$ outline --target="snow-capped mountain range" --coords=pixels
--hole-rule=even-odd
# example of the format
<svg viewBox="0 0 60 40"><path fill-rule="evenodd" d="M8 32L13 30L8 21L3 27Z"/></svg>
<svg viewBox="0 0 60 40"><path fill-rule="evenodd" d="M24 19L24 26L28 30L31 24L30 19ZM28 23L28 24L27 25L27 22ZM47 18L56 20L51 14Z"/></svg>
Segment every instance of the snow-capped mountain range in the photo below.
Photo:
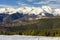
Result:
<svg viewBox="0 0 60 40"><path fill-rule="evenodd" d="M47 12L48 13L52 14L56 16L56 15L60 15L60 9L52 9L51 7L47 6L42 6L41 8L39 7L26 7L14 8L0 8L0 13L5 13L12 14L17 12L25 14L33 14L37 15L41 13L43 14Z"/></svg>
<svg viewBox="0 0 60 40"><path fill-rule="evenodd" d="M26 7L14 8L0 8L0 13L5 13L12 14L17 12L25 14L35 14L35 15L47 13L52 14L55 16L58 15L60 15L60 9L52 9L51 7L47 6L44 6L40 7Z"/></svg>
<svg viewBox="0 0 60 40"><path fill-rule="evenodd" d="M41 7L26 7L14 8L0 8L0 21L1 21L5 20L3 21L8 20L12 20L20 18L24 19L27 18L25 19L32 17L30 18L34 17L32 18L38 18L42 16L52 17L53 16L58 16L56 15L60 16L60 9L52 9L51 7L47 6L43 6Z"/></svg>

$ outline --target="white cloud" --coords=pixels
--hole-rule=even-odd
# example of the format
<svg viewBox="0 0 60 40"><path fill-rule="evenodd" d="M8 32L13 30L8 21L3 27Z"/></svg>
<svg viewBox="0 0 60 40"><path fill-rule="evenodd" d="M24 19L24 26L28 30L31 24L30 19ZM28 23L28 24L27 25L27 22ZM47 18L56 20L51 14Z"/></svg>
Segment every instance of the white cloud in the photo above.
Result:
<svg viewBox="0 0 60 40"><path fill-rule="evenodd" d="M50 6L55 9L56 8L60 8L60 4L48 4L48 6Z"/></svg>
<svg viewBox="0 0 60 40"><path fill-rule="evenodd" d="M0 4L0 7L7 8L7 7L10 8L8 7L14 8L12 7L16 7L18 6L13 6L2 4Z"/></svg>
<svg viewBox="0 0 60 40"><path fill-rule="evenodd" d="M23 7L27 6L29 7L33 6L23 2L17 2L18 6L21 7L19 6Z"/></svg>
<svg viewBox="0 0 60 40"><path fill-rule="evenodd" d="M29 2L33 2L35 0L26 0Z"/></svg>
<svg viewBox="0 0 60 40"><path fill-rule="evenodd" d="M35 2L32 4L49 4L50 1L57 1L55 0L46 0L44 1Z"/></svg>
<svg viewBox="0 0 60 40"><path fill-rule="evenodd" d="M21 6L26 6L28 4L18 2L18 5Z"/></svg>
<svg viewBox="0 0 60 40"><path fill-rule="evenodd" d="M42 1L40 2L36 2L32 4L48 4L50 2L48 1L46 2Z"/></svg>
<svg viewBox="0 0 60 40"><path fill-rule="evenodd" d="M44 1L35 2L32 4L34 4L38 5L36 4L40 5L38 4L43 5L43 4L46 5L51 6L53 8L60 8L60 0L46 0ZM50 3L52 2L57 2L55 3Z"/></svg>

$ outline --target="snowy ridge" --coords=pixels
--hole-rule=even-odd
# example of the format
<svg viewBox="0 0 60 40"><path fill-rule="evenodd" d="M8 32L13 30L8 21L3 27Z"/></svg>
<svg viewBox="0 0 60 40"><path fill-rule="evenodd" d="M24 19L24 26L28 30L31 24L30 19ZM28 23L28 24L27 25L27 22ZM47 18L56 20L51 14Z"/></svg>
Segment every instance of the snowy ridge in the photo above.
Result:
<svg viewBox="0 0 60 40"><path fill-rule="evenodd" d="M43 14L47 13L55 15L53 16L60 15L60 9L54 9L54 11L51 7L47 6L42 6L41 8L39 7L26 7L14 8L0 8L0 13L5 13L12 14L17 12L25 14L35 14L36 15Z"/></svg>

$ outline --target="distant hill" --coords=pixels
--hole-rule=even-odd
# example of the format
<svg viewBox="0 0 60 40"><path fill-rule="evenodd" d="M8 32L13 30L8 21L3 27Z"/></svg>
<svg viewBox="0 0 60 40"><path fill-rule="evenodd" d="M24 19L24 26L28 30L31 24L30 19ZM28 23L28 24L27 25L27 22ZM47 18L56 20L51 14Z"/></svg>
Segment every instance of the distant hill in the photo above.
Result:
<svg viewBox="0 0 60 40"><path fill-rule="evenodd" d="M37 19L39 20L32 20L24 22L19 20L21 19L15 20L11 23L9 23L3 26L0 25L1 27L0 26L0 31L1 33L0 34L11 35L17 34L22 35L26 35L39 36L60 36L60 17L47 17L49 18L45 17L47 18Z"/></svg>

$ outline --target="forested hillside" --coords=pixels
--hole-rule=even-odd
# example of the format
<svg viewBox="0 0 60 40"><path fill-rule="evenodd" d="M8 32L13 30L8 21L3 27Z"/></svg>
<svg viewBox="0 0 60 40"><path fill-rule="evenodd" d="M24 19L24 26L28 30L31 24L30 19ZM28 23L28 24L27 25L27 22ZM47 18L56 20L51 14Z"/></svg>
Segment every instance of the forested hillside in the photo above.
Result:
<svg viewBox="0 0 60 40"><path fill-rule="evenodd" d="M2 27L4 26L0 27L0 34L9 35L16 35L14 34L22 35L26 35L39 36L60 36L60 18L59 17L56 17L52 18L45 18L36 20L32 20L19 25L20 24L16 24L20 26L8 27Z"/></svg>

